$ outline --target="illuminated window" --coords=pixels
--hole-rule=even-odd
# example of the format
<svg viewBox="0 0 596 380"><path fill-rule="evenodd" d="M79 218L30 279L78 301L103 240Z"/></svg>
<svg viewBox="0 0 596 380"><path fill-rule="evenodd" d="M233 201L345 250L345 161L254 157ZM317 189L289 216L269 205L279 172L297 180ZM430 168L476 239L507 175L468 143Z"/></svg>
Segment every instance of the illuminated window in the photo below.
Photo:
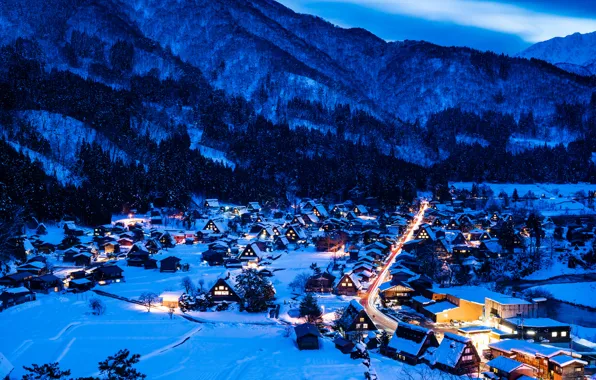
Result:
<svg viewBox="0 0 596 380"><path fill-rule="evenodd" d="M581 367L577 367L573 370L575 370L575 372L581 372L582 370L582 368Z"/></svg>
<svg viewBox="0 0 596 380"><path fill-rule="evenodd" d="M557 337L558 336L558 332L552 332L551 336L552 334L552 337Z"/></svg>
<svg viewBox="0 0 596 380"><path fill-rule="evenodd" d="M362 323L362 328L364 329L368 328L368 324L364 323L363 325Z"/></svg>
<svg viewBox="0 0 596 380"><path fill-rule="evenodd" d="M567 336L567 332L566 331L562 331L561 334L562 337L566 337Z"/></svg>
<svg viewBox="0 0 596 380"><path fill-rule="evenodd" d="M474 355L466 355L462 357L462 359L464 362L471 361L472 361L474 357L472 356Z"/></svg>
<svg viewBox="0 0 596 380"><path fill-rule="evenodd" d="M364 322L365 319L362 317L360 318L360 322Z"/></svg>
<svg viewBox="0 0 596 380"><path fill-rule="evenodd" d="M530 330L526 332L528 333L527 334L532 336L535 335L535 331L531 330Z"/></svg>

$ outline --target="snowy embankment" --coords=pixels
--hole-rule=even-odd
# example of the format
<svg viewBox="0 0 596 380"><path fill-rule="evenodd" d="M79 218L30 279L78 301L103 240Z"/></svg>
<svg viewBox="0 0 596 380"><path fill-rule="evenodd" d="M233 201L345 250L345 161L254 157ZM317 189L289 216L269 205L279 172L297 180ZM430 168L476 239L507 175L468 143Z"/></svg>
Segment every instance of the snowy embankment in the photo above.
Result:
<svg viewBox="0 0 596 380"><path fill-rule="evenodd" d="M575 283L567 283L543 285L532 288L533 289L542 289L551 293L554 299L565 302L587 307L596 308L596 282L579 282Z"/></svg>

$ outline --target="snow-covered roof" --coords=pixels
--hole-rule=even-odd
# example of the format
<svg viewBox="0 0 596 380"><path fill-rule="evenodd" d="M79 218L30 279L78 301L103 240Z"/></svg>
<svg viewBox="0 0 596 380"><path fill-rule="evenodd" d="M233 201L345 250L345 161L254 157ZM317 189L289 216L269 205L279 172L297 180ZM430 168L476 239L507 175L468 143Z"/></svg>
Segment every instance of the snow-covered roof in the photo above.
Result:
<svg viewBox="0 0 596 380"><path fill-rule="evenodd" d="M522 318L524 319L516 318L508 318L507 321L513 324L518 325L523 324L524 327L532 327L536 328L541 327L569 327L569 325L549 318Z"/></svg>
<svg viewBox="0 0 596 380"><path fill-rule="evenodd" d="M433 365L439 363L451 368L455 367L464 351L465 348L470 339L465 337L450 333L445 333L444 338L437 349L431 354L429 360Z"/></svg>
<svg viewBox="0 0 596 380"><path fill-rule="evenodd" d="M546 357L552 357L559 354L565 354L570 351L561 348L534 343L521 340L505 339L496 342L490 343L488 348L493 348L505 352L518 352L530 355L536 355Z"/></svg>
<svg viewBox="0 0 596 380"><path fill-rule="evenodd" d="M462 299L479 304L485 305L485 297L503 305L530 304L528 301L499 293L490 290L479 286L461 286L457 287L445 288L433 287L432 291L439 294L448 294L456 297Z"/></svg>
<svg viewBox="0 0 596 380"><path fill-rule="evenodd" d="M30 290L24 287L17 287L15 288L8 288L3 291L6 293L14 294L25 293L30 293Z"/></svg>
<svg viewBox="0 0 596 380"><path fill-rule="evenodd" d="M569 365L573 363L577 363L585 365L589 364L587 362L571 356L567 355L560 355L554 357L550 359L550 361L555 363L562 367Z"/></svg>
<svg viewBox="0 0 596 380"><path fill-rule="evenodd" d="M41 262L35 261L31 262L29 262L18 267L20 269L25 269L28 267L33 267L38 269L42 269L45 268L45 264Z"/></svg>
<svg viewBox="0 0 596 380"><path fill-rule="evenodd" d="M455 305L448 301L441 301L424 307L424 309L434 314L439 314L446 311L458 308L459 306Z"/></svg>
<svg viewBox="0 0 596 380"><path fill-rule="evenodd" d="M487 362L488 367L495 368L506 373L510 373L515 370L522 366L523 364L515 360L509 358L505 356L499 356Z"/></svg>
<svg viewBox="0 0 596 380"><path fill-rule="evenodd" d="M423 296L415 296L411 299L422 304L423 305L434 303L436 301L427 298Z"/></svg>
<svg viewBox="0 0 596 380"><path fill-rule="evenodd" d="M91 283L91 281L85 278L80 278L82 279L74 279L69 282L79 285L83 285L86 284Z"/></svg>
<svg viewBox="0 0 596 380"><path fill-rule="evenodd" d="M364 307L356 300L351 300L349 305L359 312L360 311L364 310Z"/></svg>

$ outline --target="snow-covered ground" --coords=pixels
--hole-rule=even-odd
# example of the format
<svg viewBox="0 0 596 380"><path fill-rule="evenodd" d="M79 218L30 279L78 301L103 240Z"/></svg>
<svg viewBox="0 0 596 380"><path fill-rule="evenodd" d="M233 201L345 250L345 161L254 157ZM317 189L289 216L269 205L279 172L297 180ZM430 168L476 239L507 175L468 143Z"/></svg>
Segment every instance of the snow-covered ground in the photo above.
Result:
<svg viewBox="0 0 596 380"><path fill-rule="evenodd" d="M595 210L588 207L586 201L579 200L575 199L577 194L582 192L587 195L589 190L596 190L596 186L587 183L569 184L552 184L542 183L530 184L508 183L483 183L483 185L490 187L496 199L503 190L510 197L510 207L517 208L532 208L540 210L544 216L567 215L575 215L596 214ZM540 199L528 200L524 199L514 203L511 199L514 190L517 190L519 197L523 198L530 192ZM453 186L457 189L466 189L471 190L473 182L450 182L448 186Z"/></svg>
<svg viewBox="0 0 596 380"><path fill-rule="evenodd" d="M596 282L578 282L574 283L550 284L545 285L541 285L532 289L543 289L548 291L552 294L554 299L570 303L596 308Z"/></svg>

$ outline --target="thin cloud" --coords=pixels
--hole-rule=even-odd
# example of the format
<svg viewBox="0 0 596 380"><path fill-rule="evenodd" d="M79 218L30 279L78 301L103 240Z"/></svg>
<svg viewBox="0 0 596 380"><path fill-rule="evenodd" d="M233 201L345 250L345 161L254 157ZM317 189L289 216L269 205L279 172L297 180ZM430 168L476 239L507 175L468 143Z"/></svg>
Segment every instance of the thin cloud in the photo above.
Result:
<svg viewBox="0 0 596 380"><path fill-rule="evenodd" d="M585 33L596 31L596 20L590 18L572 17L533 11L515 5L473 0L324 0L325 2L346 3L355 4L387 13L411 16L427 20L442 22L448 22L460 25L474 27L516 35L528 42L534 43L559 36L565 36L576 32ZM321 0L283 0L281 1L299 7L319 1Z"/></svg>

